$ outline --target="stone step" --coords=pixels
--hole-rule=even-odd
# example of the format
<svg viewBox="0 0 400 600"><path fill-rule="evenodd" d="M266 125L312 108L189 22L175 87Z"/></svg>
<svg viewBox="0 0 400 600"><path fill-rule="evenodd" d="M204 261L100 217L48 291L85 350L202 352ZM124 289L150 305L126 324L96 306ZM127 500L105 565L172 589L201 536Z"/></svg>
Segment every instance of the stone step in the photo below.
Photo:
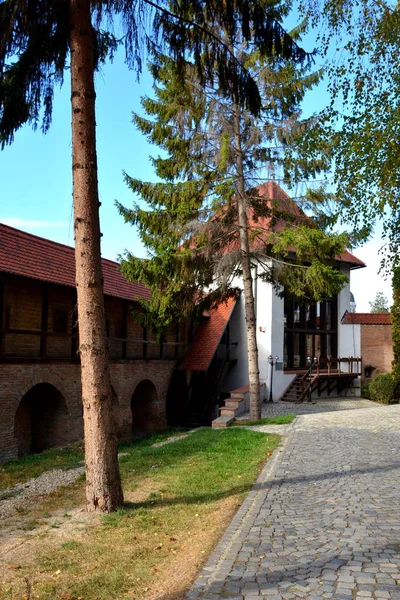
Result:
<svg viewBox="0 0 400 600"><path fill-rule="evenodd" d="M232 408L236 409L240 404L241 400L239 399L227 398L225 401L225 407L228 408Z"/></svg>
<svg viewBox="0 0 400 600"><path fill-rule="evenodd" d="M220 410L220 416L223 417L235 417L237 409L224 407L221 407Z"/></svg>
<svg viewBox="0 0 400 600"><path fill-rule="evenodd" d="M221 428L225 428L231 424L234 420L234 417L231 417L221 416L216 419L212 421L212 428L217 428L215 429Z"/></svg>
<svg viewBox="0 0 400 600"><path fill-rule="evenodd" d="M236 392L234 391L230 393L230 398L234 399L243 400L245 393L246 392Z"/></svg>

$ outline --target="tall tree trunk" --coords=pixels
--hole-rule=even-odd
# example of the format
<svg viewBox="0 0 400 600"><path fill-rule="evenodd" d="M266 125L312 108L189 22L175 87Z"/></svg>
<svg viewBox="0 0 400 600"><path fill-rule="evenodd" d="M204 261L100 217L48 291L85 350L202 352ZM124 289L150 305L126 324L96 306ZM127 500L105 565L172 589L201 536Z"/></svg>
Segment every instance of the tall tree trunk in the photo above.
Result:
<svg viewBox="0 0 400 600"><path fill-rule="evenodd" d="M113 416L110 374L106 330L100 245L100 233L95 124L94 54L90 7L89 0L70 0L70 15L72 134L72 147L76 280L78 304L79 346L81 365L82 395L85 439L86 495L88 510L113 511L123 504L123 496L119 471L116 434Z"/></svg>
<svg viewBox="0 0 400 600"><path fill-rule="evenodd" d="M238 218L239 234L241 254L241 263L243 275L244 296L245 302L245 315L248 351L249 384L250 404L250 420L257 420L261 418L260 387L258 359L258 349L256 335L256 323L255 306L253 288L253 280L251 270L250 250L249 245L249 231L243 161L243 153L241 144L240 125L240 111L238 103L236 101L233 106L237 180L237 196Z"/></svg>

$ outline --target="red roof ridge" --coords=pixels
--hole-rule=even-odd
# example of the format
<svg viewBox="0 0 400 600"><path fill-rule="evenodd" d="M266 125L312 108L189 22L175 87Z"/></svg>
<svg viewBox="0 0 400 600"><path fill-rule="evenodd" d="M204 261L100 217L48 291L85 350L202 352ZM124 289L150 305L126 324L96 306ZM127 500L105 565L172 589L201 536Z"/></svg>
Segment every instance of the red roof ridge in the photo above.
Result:
<svg viewBox="0 0 400 600"><path fill-rule="evenodd" d="M346 311L343 316L341 320L341 324L347 324L372 325L391 325L391 316L389 312L371 313L351 313Z"/></svg>

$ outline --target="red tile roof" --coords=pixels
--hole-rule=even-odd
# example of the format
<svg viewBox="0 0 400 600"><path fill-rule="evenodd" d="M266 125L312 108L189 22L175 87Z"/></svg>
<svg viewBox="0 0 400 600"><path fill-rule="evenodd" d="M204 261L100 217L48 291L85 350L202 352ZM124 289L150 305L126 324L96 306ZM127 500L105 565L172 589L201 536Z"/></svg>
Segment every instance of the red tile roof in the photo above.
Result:
<svg viewBox="0 0 400 600"><path fill-rule="evenodd" d="M71 287L75 287L75 265L74 248L36 236L2 224L0 224L0 271ZM104 279L104 293L111 296L129 300L134 300L138 298L150 298L150 291L143 284L128 282L121 274L119 264L113 261L102 259L102 263Z"/></svg>
<svg viewBox="0 0 400 600"><path fill-rule="evenodd" d="M390 313L353 313L345 312L345 313L341 320L342 324L349 324L372 325L391 325L391 317Z"/></svg>
<svg viewBox="0 0 400 600"><path fill-rule="evenodd" d="M274 181L271 180L254 188L251 193L261 198L265 201L267 206L274 205L278 212L288 213L295 217L300 223L310 219L291 197ZM264 215L255 216L255 212L252 208L248 208L248 220L250 229L255 233L259 232L251 242L252 249L262 249L269 232L271 231L271 217ZM350 264L352 268L361 268L366 266L364 262L352 254L348 250L344 250L340 255L335 257L338 261ZM280 232L286 225L283 220L278 218L273 226L273 230ZM234 233L229 249L234 249L239 243Z"/></svg>
<svg viewBox="0 0 400 600"><path fill-rule="evenodd" d="M182 364L182 368L189 371L201 371L207 369L216 350L227 325L230 317L237 301L237 297L230 297L224 302L220 304L215 308L211 309L209 313L209 317L199 325L194 338L190 345Z"/></svg>
<svg viewBox="0 0 400 600"><path fill-rule="evenodd" d="M259 196L266 198L269 203L277 200L277 206L278 210L290 213L301 219L305 217L308 218L303 211L291 197L274 181L269 181L264 184L260 185L257 189ZM364 262L352 254L348 250L344 250L339 256L335 257L337 261L348 263L354 266L352 268L361 268L366 266ZM284 226L283 222L279 222L274 226L277 231L281 230ZM255 229L264 218L259 218L257 223L252 220L251 224Z"/></svg>

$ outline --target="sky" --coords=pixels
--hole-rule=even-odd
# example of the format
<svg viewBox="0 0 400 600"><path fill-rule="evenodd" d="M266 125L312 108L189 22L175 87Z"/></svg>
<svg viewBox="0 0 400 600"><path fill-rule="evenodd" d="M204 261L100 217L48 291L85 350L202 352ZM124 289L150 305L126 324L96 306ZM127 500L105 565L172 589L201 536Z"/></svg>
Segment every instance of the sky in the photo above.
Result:
<svg viewBox="0 0 400 600"><path fill-rule="evenodd" d="M0 222L58 242L73 245L73 219L71 169L70 89L67 70L63 87L55 93L52 125L46 135L27 126L17 132L13 144L0 151ZM139 256L144 256L144 251L133 227L124 223L115 206L115 199L129 208L135 198L124 181L123 171L131 176L150 181L155 180L148 155L157 155L158 149L149 145L144 137L137 131L132 123L132 112L140 111L140 96L152 94L152 80L145 72L138 83L135 72L129 71L124 63L122 53L118 53L113 63L107 65L96 75L97 111L97 138L101 228L102 232L102 255L115 261L126 249ZM377 292L382 292L391 300L391 284L378 275L380 259L379 250L382 244L377 234L369 243L352 252L367 264L365 268L352 272L351 289L355 297L358 312L369 312L370 308L368 303L374 299ZM305 110L308 114L319 111L327 100L324 84L319 89L311 93L305 101Z"/></svg>

